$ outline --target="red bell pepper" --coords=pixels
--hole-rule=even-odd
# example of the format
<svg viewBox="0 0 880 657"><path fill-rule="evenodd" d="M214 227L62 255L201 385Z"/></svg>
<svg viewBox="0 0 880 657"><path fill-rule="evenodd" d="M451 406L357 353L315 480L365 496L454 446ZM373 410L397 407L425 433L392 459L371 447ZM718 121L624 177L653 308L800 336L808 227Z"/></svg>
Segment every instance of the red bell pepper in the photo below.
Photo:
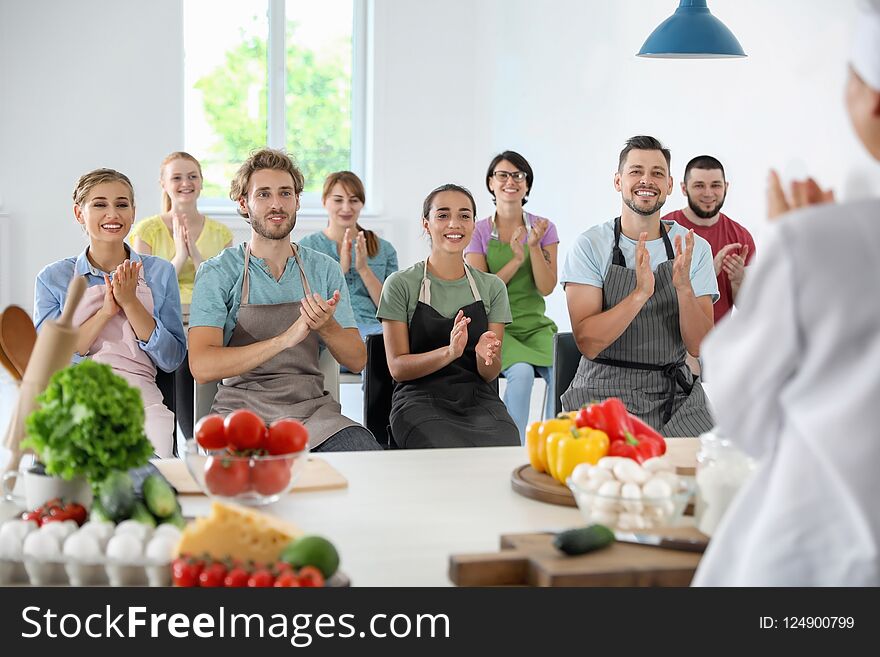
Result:
<svg viewBox="0 0 880 657"><path fill-rule="evenodd" d="M661 449L665 450L665 443L658 443L654 438L646 436L635 436L628 434L624 440L615 441L610 444L608 455L630 458L642 464L646 460L662 455Z"/></svg>
<svg viewBox="0 0 880 657"><path fill-rule="evenodd" d="M581 408L575 418L575 424L577 428L589 427L606 433L610 437L610 425L602 404L597 403L593 403Z"/></svg>
<svg viewBox="0 0 880 657"><path fill-rule="evenodd" d="M633 445L624 440L619 440L610 443L608 456L628 458L632 459L640 463L644 460L638 453Z"/></svg>
<svg viewBox="0 0 880 657"><path fill-rule="evenodd" d="M631 422L631 417L621 399L611 397L601 404L602 411L607 424L607 429L603 429L608 435L612 442L624 440L628 434L635 434Z"/></svg>
<svg viewBox="0 0 880 657"><path fill-rule="evenodd" d="M633 428L633 433L637 440L650 440L658 445L659 453L655 456L660 456L666 453L666 442L663 436L646 423L636 416L630 414L630 421Z"/></svg>

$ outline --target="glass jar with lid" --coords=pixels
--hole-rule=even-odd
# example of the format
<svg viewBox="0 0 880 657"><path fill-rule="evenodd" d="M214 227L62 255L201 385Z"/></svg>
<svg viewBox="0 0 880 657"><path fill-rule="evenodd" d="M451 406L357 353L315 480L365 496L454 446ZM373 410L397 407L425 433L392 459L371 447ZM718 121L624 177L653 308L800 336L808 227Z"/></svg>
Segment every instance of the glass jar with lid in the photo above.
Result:
<svg viewBox="0 0 880 657"><path fill-rule="evenodd" d="M755 464L753 460L728 440L722 437L716 428L700 436L700 448L697 454L696 479L697 490L695 506L695 520L697 528L704 534L711 536L737 492L754 471Z"/></svg>

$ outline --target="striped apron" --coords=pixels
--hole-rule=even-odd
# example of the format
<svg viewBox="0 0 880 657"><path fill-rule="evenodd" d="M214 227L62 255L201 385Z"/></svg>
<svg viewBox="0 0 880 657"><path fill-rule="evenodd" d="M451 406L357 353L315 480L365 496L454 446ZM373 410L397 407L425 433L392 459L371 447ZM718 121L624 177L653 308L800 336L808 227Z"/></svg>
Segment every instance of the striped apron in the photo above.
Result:
<svg viewBox="0 0 880 657"><path fill-rule="evenodd" d="M575 376L569 388L561 397L564 410L573 410L584 404L612 397L619 397L630 411L665 435L671 437L697 436L714 426L705 394L699 380L694 378L685 362L686 350L680 332L678 299L672 280L674 252L665 228L661 233L668 259L656 268L654 293L620 337L592 360L582 356ZM619 216L615 221L612 260L603 283L603 311L613 308L636 288L636 271L628 268L619 245L621 221Z"/></svg>

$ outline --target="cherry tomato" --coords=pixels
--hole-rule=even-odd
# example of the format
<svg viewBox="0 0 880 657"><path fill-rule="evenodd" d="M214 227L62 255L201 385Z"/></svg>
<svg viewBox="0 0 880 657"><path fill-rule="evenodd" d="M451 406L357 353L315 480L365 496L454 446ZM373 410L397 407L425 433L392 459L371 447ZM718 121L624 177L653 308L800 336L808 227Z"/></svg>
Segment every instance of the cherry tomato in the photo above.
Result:
<svg viewBox="0 0 880 657"><path fill-rule="evenodd" d="M226 568L221 562L214 562L204 568L199 575L199 585L202 587L220 587L224 586L224 581L227 573Z"/></svg>
<svg viewBox="0 0 880 657"><path fill-rule="evenodd" d="M224 429L227 442L233 447L238 450L258 449L264 445L268 431L262 419L251 411L244 409L238 409L227 416L224 421Z"/></svg>
<svg viewBox="0 0 880 657"><path fill-rule="evenodd" d="M291 476L291 459L282 458L265 460L257 459L250 473L251 485L259 494L268 496L284 491L290 482Z"/></svg>
<svg viewBox="0 0 880 657"><path fill-rule="evenodd" d="M229 570L224 579L223 584L227 587L245 587L248 585L249 573L244 569L240 567L234 567L233 569Z"/></svg>
<svg viewBox="0 0 880 657"><path fill-rule="evenodd" d="M323 587L325 584L325 580L323 575L319 569L313 566L304 566L298 571L297 576L301 587Z"/></svg>
<svg viewBox="0 0 880 657"><path fill-rule="evenodd" d="M195 426L194 433L196 439L199 445L207 450L222 449L226 447L228 442L226 436L224 427L225 421L223 416L216 414L213 414L202 417Z"/></svg>
<svg viewBox="0 0 880 657"><path fill-rule="evenodd" d="M270 455L290 454L302 451L308 443L308 431L303 424L294 419L286 418L275 421L270 425L266 447Z"/></svg>
<svg viewBox="0 0 880 657"><path fill-rule="evenodd" d="M219 496L232 497L247 490L250 482L249 465L247 459L219 455L208 457L205 463L205 484L210 492Z"/></svg>
<svg viewBox="0 0 880 657"><path fill-rule="evenodd" d="M39 509L31 511L22 513L21 517L23 520L35 522L38 526L41 526L43 521L42 515L42 511Z"/></svg>
<svg viewBox="0 0 880 657"><path fill-rule="evenodd" d="M172 573L174 585L180 587L195 587L199 585L199 577L203 567L203 562L187 557L179 557L172 562Z"/></svg>
<svg viewBox="0 0 880 657"><path fill-rule="evenodd" d="M296 574L291 571L287 571L280 574L276 579L274 583L274 587L300 587L301 585Z"/></svg>
<svg viewBox="0 0 880 657"><path fill-rule="evenodd" d="M272 587L274 583L274 577L267 569L260 569L251 574L247 581L247 587Z"/></svg>
<svg viewBox="0 0 880 657"><path fill-rule="evenodd" d="M71 519L75 521L81 527L86 521L87 517L87 511L84 506L78 503L72 502L67 505L66 509Z"/></svg>

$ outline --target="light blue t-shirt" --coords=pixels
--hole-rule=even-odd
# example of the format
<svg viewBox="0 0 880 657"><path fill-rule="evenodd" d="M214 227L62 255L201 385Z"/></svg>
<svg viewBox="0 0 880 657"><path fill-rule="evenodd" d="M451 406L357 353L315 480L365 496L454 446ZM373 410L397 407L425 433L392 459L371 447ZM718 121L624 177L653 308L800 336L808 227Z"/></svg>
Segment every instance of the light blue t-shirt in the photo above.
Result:
<svg viewBox="0 0 880 657"><path fill-rule="evenodd" d="M190 327L201 326L224 328L224 346L228 344L235 326L241 301L245 244L226 249L216 256L202 263L196 275L190 314ZM280 280L275 280L266 261L251 254L249 266L249 304L275 304L301 301L305 294L295 257L290 256ZM327 299L339 289L340 299L333 317L344 328L356 328L349 298L349 293L338 264L331 258L310 248L301 247L300 252L303 268L312 291Z"/></svg>
<svg viewBox="0 0 880 657"><path fill-rule="evenodd" d="M377 308L370 295L361 277L357 272L354 265L356 261L355 244L353 239L351 250L351 265L344 277L349 289L352 308L359 328L381 325L376 316ZM370 269L380 282L384 283L388 276L398 270L398 261L396 251L389 241L377 237L379 248L375 256L368 257L368 265ZM304 246L328 255L338 263L339 255L336 243L321 232L317 232L306 236L298 243Z"/></svg>
<svg viewBox="0 0 880 657"><path fill-rule="evenodd" d="M600 288L604 287L604 280L611 263L614 240L614 220L590 228L579 235L567 255L560 279L563 288L566 283L585 284ZM711 295L713 304L719 299L719 294L710 244L695 233L690 276L692 286L696 297ZM668 259L663 238L646 242L652 268L655 272L657 267ZM635 269L635 252L637 241L620 234L619 246L629 269ZM668 235L674 250L676 236L680 235L684 239L689 231L675 222L664 221L670 228Z"/></svg>

